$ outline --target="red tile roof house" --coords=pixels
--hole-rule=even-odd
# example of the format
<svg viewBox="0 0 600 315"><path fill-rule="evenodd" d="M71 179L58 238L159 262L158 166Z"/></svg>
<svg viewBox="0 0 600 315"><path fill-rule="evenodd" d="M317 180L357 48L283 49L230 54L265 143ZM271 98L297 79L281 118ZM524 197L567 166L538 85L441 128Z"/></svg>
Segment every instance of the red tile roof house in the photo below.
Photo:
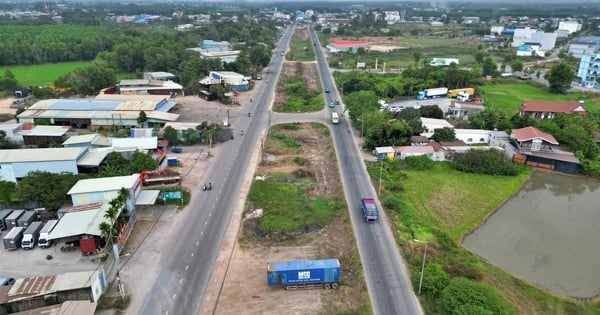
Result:
<svg viewBox="0 0 600 315"><path fill-rule="evenodd" d="M407 157L413 156L417 156L426 155L431 158L434 153L434 149L432 146L426 145L422 145L424 146L405 146L395 147L396 153L396 157L401 159L403 160Z"/></svg>
<svg viewBox="0 0 600 315"><path fill-rule="evenodd" d="M526 127L512 130L511 138L526 161L527 165L542 167L565 173L578 174L580 162L573 153L561 150L558 142L553 136L534 127Z"/></svg>
<svg viewBox="0 0 600 315"><path fill-rule="evenodd" d="M519 116L530 115L537 119L542 119L547 118L551 119L556 117L556 115L560 113L568 115L576 113L580 115L586 115L587 112L583 105L583 101L576 101L571 101L564 102L548 101L527 101L520 107Z"/></svg>

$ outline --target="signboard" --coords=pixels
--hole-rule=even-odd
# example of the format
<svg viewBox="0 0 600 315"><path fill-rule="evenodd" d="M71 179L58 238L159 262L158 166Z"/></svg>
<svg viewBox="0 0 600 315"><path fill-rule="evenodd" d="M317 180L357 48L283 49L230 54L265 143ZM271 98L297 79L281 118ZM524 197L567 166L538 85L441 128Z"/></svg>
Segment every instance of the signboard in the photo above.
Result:
<svg viewBox="0 0 600 315"><path fill-rule="evenodd" d="M365 63L363 62L357 62L357 68L365 68Z"/></svg>
<svg viewBox="0 0 600 315"><path fill-rule="evenodd" d="M162 192L160 193L158 198L161 199L175 200L180 199L182 198L181 191L175 191L173 192Z"/></svg>

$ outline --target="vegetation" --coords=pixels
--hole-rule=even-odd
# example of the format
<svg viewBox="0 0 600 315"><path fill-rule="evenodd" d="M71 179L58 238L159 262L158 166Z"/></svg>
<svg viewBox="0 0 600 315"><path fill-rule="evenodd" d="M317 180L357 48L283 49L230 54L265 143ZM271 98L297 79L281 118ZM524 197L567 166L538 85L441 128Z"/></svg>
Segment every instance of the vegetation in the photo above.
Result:
<svg viewBox="0 0 600 315"><path fill-rule="evenodd" d="M575 78L573 71L568 65L564 63L560 63L552 67L552 68L547 74L545 78L547 79L550 85L550 91L556 93L565 93L567 89L571 87L572 82Z"/></svg>
<svg viewBox="0 0 600 315"><path fill-rule="evenodd" d="M135 151L132 155L130 160L125 159L120 152L113 152L109 153L106 159L106 163L99 175L102 177L123 176L141 172L145 170L155 170L157 167L157 161L147 154L140 151Z"/></svg>
<svg viewBox="0 0 600 315"><path fill-rule="evenodd" d="M465 172L501 176L514 176L518 174L519 170L518 165L513 163L505 157L503 153L495 149L489 150L479 150L473 149L457 156L455 166L457 170Z"/></svg>
<svg viewBox="0 0 600 315"><path fill-rule="evenodd" d="M304 39L298 38L295 35L290 42L291 49L286 58L289 60L298 61L311 61L315 60L314 52L312 43L310 39Z"/></svg>
<svg viewBox="0 0 600 315"><path fill-rule="evenodd" d="M33 171L19 181L10 194L12 201L39 201L48 211L57 211L67 200L67 193L81 177L70 173L65 173L57 174L44 171Z"/></svg>

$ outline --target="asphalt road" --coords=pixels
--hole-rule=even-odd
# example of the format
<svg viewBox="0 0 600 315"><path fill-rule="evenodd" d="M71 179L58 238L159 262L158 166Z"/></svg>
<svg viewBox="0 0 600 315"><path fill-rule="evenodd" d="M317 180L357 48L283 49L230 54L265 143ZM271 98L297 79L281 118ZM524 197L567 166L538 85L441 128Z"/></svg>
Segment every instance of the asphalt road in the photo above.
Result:
<svg viewBox="0 0 600 315"><path fill-rule="evenodd" d="M384 213L380 210L380 217L378 221L368 223L363 220L360 203L361 198L374 198L380 206L375 189L372 185L351 128L347 119L343 116L340 125L332 125L332 134L342 177L343 185L365 276L373 310L375 314L423 314L422 310L414 292L406 267L401 257L397 246ZM311 26L311 36L315 46L316 57L322 84L327 87L334 87L335 85L316 35ZM326 102L330 102L340 97L335 89L331 89L330 93L326 93ZM339 112L343 112L343 103L335 109Z"/></svg>
<svg viewBox="0 0 600 315"><path fill-rule="evenodd" d="M199 313L201 305L218 253L242 186L242 180L249 171L250 157L254 152L263 130L267 127L271 118L269 106L272 102L274 93L274 84L264 84L255 94L253 101L245 105L243 111L255 113L246 120L241 120L236 126L235 140L224 143L221 152L214 158L221 159L210 168L203 179L205 183L212 182L212 191L202 191L202 187L196 187L182 223L176 234L181 236L171 239L160 259L161 270L153 287L143 303L140 314L185 315ZM287 49L293 28L291 26L283 35L269 65L272 74L263 79L270 80L272 75L276 75L280 72L282 58L277 52ZM241 135L240 130L244 130L244 136Z"/></svg>

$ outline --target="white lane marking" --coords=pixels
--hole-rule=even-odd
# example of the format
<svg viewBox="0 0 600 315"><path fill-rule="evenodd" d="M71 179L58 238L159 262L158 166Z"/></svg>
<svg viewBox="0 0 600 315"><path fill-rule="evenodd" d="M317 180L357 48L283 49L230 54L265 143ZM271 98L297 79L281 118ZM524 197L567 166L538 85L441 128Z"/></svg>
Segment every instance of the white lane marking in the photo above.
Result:
<svg viewBox="0 0 600 315"><path fill-rule="evenodd" d="M185 269L188 270L189 266L190 265L186 265Z"/></svg>
<svg viewBox="0 0 600 315"><path fill-rule="evenodd" d="M193 251L191 254L191 257L195 256L194 255Z"/></svg>
<svg viewBox="0 0 600 315"><path fill-rule="evenodd" d="M181 284L183 280L183 279L184 278L180 279L179 284Z"/></svg>
<svg viewBox="0 0 600 315"><path fill-rule="evenodd" d="M212 212L210 212L209 215L209 217L212 216Z"/></svg>
<svg viewBox="0 0 600 315"><path fill-rule="evenodd" d="M199 241L197 241L196 244L197 247L199 245Z"/></svg>
<svg viewBox="0 0 600 315"><path fill-rule="evenodd" d="M209 222L205 221L205 225L207 225L207 223Z"/></svg>
<svg viewBox="0 0 600 315"><path fill-rule="evenodd" d="M175 299L177 294L174 294L173 297L173 299Z"/></svg>
<svg viewBox="0 0 600 315"><path fill-rule="evenodd" d="M203 231L201 231L201 235L203 235Z"/></svg>

